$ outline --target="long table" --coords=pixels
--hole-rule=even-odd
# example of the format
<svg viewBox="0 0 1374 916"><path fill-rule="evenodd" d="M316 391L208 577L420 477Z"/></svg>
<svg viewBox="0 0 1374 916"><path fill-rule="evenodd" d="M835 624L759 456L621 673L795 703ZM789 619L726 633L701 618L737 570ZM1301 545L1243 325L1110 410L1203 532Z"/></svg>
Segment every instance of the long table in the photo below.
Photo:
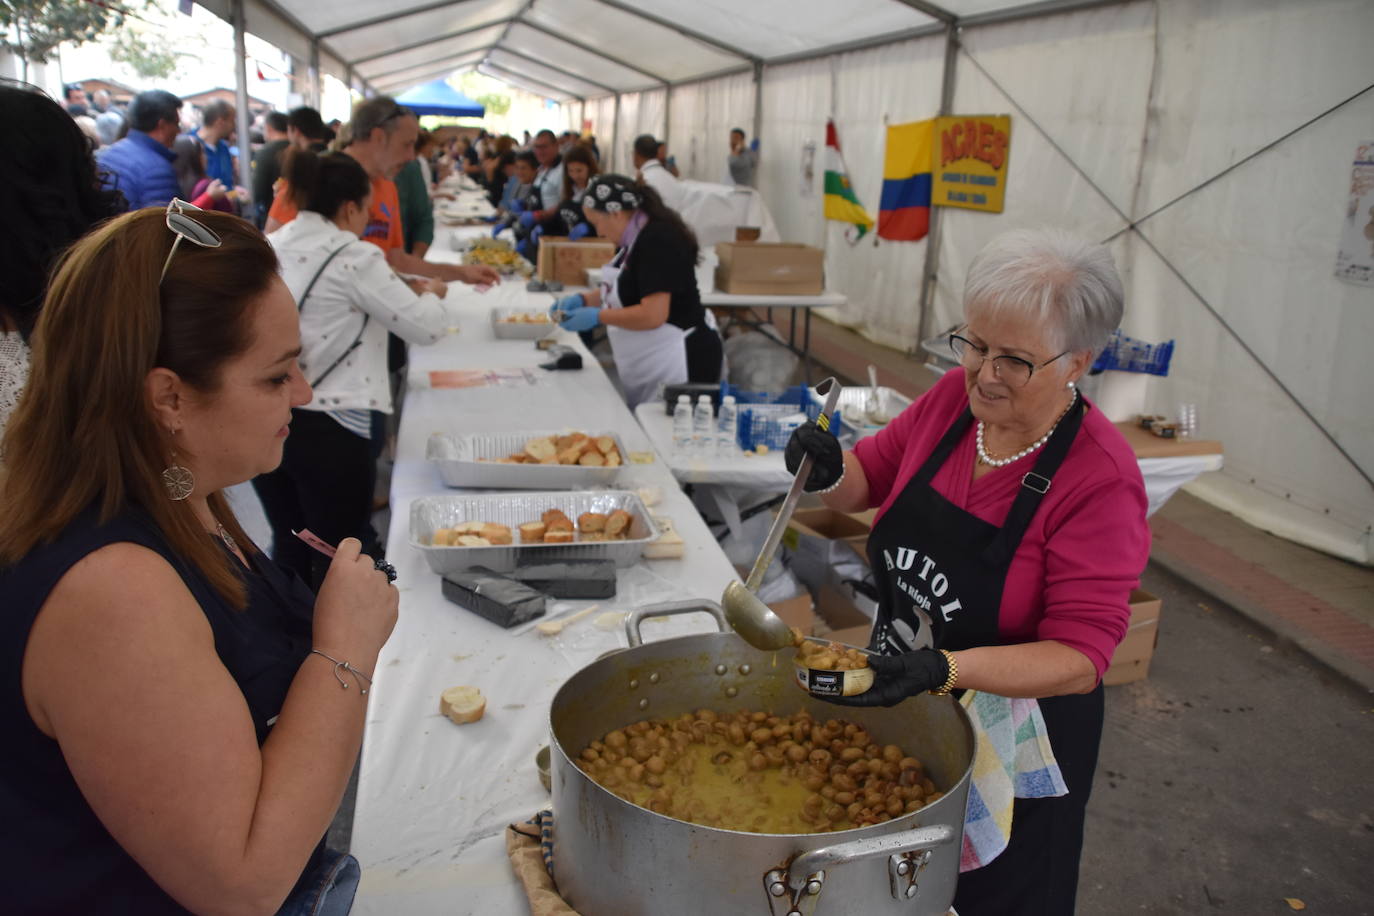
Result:
<svg viewBox="0 0 1374 916"><path fill-rule="evenodd" d="M408 543L410 503L418 497L449 492L423 456L432 432L499 432L570 427L618 431L628 451L652 453L653 449L603 371L573 334L558 332L559 341L583 352L583 370L550 372L535 367L547 358L531 342L495 340L488 321L492 306L546 308L548 296L528 295L517 281L481 294L455 284L448 295L462 308L458 333L431 347L410 349L412 389L405 395L391 493L392 520L386 545L401 589L400 619L379 660L371 692L354 819L352 851L364 868L355 914L507 914L527 912L526 902L507 862L503 835L507 825L524 820L549 801L537 778L534 755L548 740L548 706L560 683L603 652L626 644L622 631L600 628L594 614L552 639L533 631L506 631L443 599L439 578ZM701 597L717 600L735 572L663 462L627 467L616 487L656 487L663 497L652 512L670 517L688 544L684 559L645 561L619 573L618 597L600 602L604 613L661 601ZM534 384L453 389L425 387L430 369L530 369ZM488 700L486 716L476 723L457 727L438 713L439 695L446 687L465 684L480 687ZM647 640L714 628L709 617L694 615L645 626ZM441 230L430 258L453 260L451 231ZM553 606L552 616L590 603L562 602Z"/></svg>

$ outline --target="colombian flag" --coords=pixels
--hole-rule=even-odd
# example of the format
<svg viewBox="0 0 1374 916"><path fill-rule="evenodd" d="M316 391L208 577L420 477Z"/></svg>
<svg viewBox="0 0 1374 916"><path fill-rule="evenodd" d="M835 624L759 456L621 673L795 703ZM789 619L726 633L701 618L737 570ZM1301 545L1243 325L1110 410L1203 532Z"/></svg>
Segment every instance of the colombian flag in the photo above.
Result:
<svg viewBox="0 0 1374 916"><path fill-rule="evenodd" d="M840 148L837 134L833 121L828 121L826 128L826 157L824 179L824 218L853 224L851 244L856 242L873 226L873 219L860 204L849 180Z"/></svg>
<svg viewBox="0 0 1374 916"><path fill-rule="evenodd" d="M879 237L891 240L918 240L924 238L928 231L931 202L934 119L892 126L888 128L878 230Z"/></svg>

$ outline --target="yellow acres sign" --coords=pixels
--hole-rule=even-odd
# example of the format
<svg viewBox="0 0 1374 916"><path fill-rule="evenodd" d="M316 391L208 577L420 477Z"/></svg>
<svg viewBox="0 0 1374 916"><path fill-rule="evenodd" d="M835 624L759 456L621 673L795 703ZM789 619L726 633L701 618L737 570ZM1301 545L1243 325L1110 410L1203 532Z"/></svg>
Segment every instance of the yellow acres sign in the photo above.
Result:
<svg viewBox="0 0 1374 916"><path fill-rule="evenodd" d="M956 207L1002 213L1006 185L1010 138L1010 116L999 116L949 116L936 119L931 203L935 206Z"/></svg>

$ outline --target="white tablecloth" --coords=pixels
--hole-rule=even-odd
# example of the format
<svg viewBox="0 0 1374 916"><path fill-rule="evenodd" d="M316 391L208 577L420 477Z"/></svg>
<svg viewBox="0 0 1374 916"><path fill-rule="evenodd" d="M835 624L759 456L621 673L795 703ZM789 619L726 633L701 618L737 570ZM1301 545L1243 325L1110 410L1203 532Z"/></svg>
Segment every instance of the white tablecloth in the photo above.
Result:
<svg viewBox="0 0 1374 916"><path fill-rule="evenodd" d="M422 455L430 433L572 428L617 430L630 451L651 451L649 443L596 361L583 351L584 370L550 373L536 368L534 386L412 390L405 396L392 489L388 556L397 568L401 593L400 620L379 661L369 706L351 848L364 868L355 914L507 914L528 912L523 895L507 863L503 834L507 824L525 819L549 801L537 778L534 755L547 740L547 709L554 692L567 677L606 650L626 643L622 630L600 630L593 614L554 639L500 628L442 598L439 579L408 544L409 503L417 496L447 492ZM663 462L628 467L619 486L660 488L662 500L653 512L671 517L688 545L685 559L645 561L619 574L618 597L600 602L606 611L695 597L717 600L735 573ZM412 377L434 369L534 367L548 358L529 342L493 339L487 314L493 305L543 307L549 296L526 294L521 283L507 283L483 295L455 283L449 295L463 307L458 333L433 347L411 349ZM484 720L457 727L437 712L441 690L462 684L478 686L489 699ZM645 626L647 640L714 627L710 618L696 615ZM473 232L440 228L432 258L453 260L452 241ZM560 341L582 350L575 335L560 332ZM589 602L559 602L552 611L584 606Z"/></svg>

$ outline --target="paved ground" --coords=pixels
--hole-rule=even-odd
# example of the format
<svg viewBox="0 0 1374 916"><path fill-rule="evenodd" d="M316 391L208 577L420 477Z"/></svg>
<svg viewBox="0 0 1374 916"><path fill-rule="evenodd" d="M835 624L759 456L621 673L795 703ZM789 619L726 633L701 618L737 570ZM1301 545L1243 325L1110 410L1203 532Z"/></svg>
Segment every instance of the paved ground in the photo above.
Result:
<svg viewBox="0 0 1374 916"><path fill-rule="evenodd" d="M1229 604L1287 642L1299 646L1321 662L1374 694L1374 570L1320 553L1255 528L1185 492L1179 492L1151 519L1153 560Z"/></svg>
<svg viewBox="0 0 1374 916"><path fill-rule="evenodd" d="M1106 732L1089 814L1078 910L1080 914L1282 914L1294 912L1283 898L1297 898L1310 914L1374 915L1374 790L1369 762L1374 755L1374 700L1287 641L1275 638L1245 617L1152 563L1143 586L1164 599L1158 647L1148 680L1108 689Z"/></svg>

